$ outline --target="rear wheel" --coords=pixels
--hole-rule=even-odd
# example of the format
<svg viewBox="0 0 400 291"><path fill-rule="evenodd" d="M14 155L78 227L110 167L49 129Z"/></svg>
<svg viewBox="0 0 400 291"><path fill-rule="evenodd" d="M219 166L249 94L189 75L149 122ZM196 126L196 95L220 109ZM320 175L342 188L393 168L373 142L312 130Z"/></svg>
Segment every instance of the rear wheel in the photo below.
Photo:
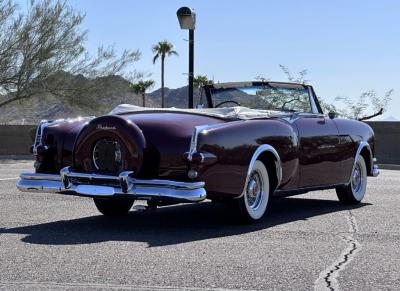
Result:
<svg viewBox="0 0 400 291"><path fill-rule="evenodd" d="M240 215L240 217L243 222L250 223L254 222L262 218L266 211L268 206L270 190L270 186L268 172L264 165L261 161L257 160L254 164L250 175L245 188L245 191L241 198L235 199L233 202L235 209Z"/></svg>
<svg viewBox="0 0 400 291"><path fill-rule="evenodd" d="M129 213L130 209L131 209L134 202L132 201L124 200L108 199L104 199L94 198L94 202L97 208L103 215L110 216L121 216L126 214Z"/></svg>
<svg viewBox="0 0 400 291"><path fill-rule="evenodd" d="M361 202L365 195L367 183L367 171L366 164L364 158L360 155L357 159L352 171L350 182L348 185L336 188L336 192L340 202L344 204L353 204L351 205L357 204Z"/></svg>

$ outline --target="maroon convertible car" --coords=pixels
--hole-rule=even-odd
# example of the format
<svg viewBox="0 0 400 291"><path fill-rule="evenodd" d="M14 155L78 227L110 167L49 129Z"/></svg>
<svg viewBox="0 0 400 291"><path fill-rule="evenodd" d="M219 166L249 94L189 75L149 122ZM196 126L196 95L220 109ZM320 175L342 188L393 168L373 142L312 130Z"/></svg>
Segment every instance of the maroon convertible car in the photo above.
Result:
<svg viewBox="0 0 400 291"><path fill-rule="evenodd" d="M16 185L21 191L34 192L49 192L91 197L100 212L106 215L121 215L129 212L135 200L146 200L148 207L153 207L185 202L199 202L205 199L230 203L241 218L249 222L259 220L266 211L270 197L274 195L293 195L315 190L335 189L341 203L358 204L366 194L367 176L377 176L379 172L374 155L374 133L368 125L359 121L336 118L334 113L324 114L311 86L302 84L271 82L217 83L204 87L196 109L158 108L145 108L126 104L120 105L107 115L96 118L92 117L49 121L42 121L38 127L32 151L36 156L35 173L22 173Z"/></svg>

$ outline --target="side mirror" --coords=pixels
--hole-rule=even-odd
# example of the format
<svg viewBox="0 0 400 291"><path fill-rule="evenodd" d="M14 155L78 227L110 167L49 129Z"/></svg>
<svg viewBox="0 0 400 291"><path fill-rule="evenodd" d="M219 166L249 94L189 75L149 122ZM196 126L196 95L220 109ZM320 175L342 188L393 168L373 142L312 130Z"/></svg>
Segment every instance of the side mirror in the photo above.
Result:
<svg viewBox="0 0 400 291"><path fill-rule="evenodd" d="M328 113L328 115L330 119L334 119L336 117L336 113L332 111Z"/></svg>

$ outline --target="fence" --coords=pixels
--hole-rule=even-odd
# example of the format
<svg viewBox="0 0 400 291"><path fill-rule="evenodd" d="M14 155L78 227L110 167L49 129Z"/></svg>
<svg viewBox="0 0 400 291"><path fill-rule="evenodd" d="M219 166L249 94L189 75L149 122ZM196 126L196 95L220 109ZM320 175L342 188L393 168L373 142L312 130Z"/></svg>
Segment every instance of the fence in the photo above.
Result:
<svg viewBox="0 0 400 291"><path fill-rule="evenodd" d="M400 165L400 146L399 148L400 140L400 122L375 121L365 122L373 128L375 134L376 144L375 155L377 158L379 164L393 164Z"/></svg>
<svg viewBox="0 0 400 291"><path fill-rule="evenodd" d="M32 125L0 125L0 155L25 155L29 154L29 149L32 144L34 139L36 126Z"/></svg>

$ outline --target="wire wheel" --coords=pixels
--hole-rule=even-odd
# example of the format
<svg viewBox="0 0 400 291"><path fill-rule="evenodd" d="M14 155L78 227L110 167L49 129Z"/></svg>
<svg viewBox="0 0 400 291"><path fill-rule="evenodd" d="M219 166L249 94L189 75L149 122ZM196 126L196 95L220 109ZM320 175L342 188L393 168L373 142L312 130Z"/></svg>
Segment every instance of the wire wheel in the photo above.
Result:
<svg viewBox="0 0 400 291"><path fill-rule="evenodd" d="M367 180L367 171L366 164L364 158L360 155L357 159L353 167L350 179L350 181L347 185L336 188L337 195L340 201L345 204L357 204L361 202L364 197L366 192Z"/></svg>
<svg viewBox="0 0 400 291"><path fill-rule="evenodd" d="M356 200L361 201L365 194L365 189L367 176L366 172L365 163L363 166L362 163L359 158L354 167L352 174L351 181L351 185L354 196Z"/></svg>
<svg viewBox="0 0 400 291"><path fill-rule="evenodd" d="M245 218L249 221L254 221L258 220L263 217L268 205L270 191L270 187L269 178L267 170L262 162L257 160L254 164L248 179L245 192L242 198L243 204L242 211Z"/></svg>

